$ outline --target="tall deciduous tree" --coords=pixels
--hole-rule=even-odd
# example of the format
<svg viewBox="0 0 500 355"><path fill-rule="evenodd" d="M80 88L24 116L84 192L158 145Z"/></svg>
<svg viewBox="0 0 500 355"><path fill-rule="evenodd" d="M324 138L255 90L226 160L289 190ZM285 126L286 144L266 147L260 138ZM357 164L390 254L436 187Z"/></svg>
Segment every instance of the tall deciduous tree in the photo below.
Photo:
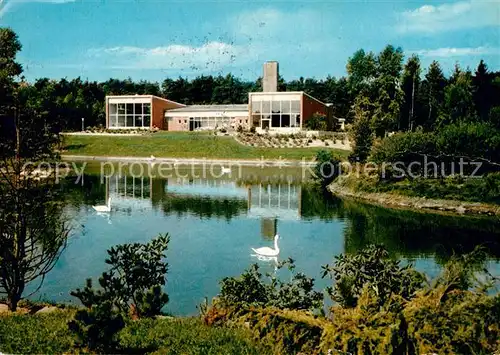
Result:
<svg viewBox="0 0 500 355"><path fill-rule="evenodd" d="M369 90L376 76L377 72L376 57L372 52L366 53L362 48L354 53L352 57L349 58L346 67L348 75L348 81L351 92L355 95L363 91Z"/></svg>
<svg viewBox="0 0 500 355"><path fill-rule="evenodd" d="M400 108L403 101L403 93L400 86L399 79L401 75L403 57L403 53L401 49L389 45L377 56L377 77L374 82L375 86L375 94L374 103L375 107L371 121L372 128L377 137L383 137L388 131L396 129L400 114Z"/></svg>
<svg viewBox="0 0 500 355"><path fill-rule="evenodd" d="M27 284L36 281L41 285L45 276L54 266L67 239L69 230L62 218L61 209L53 202L52 187L49 176L42 177L30 162L54 158L54 146L58 140L58 135L52 134L46 121L39 112L40 102L33 99L33 89L25 83L15 81L21 73L21 66L16 63L15 58L21 47L16 35L10 29L0 29L0 80L3 93L8 93L9 97L3 97L0 105L3 137L0 141L0 292L6 295L10 310L15 311L19 301L23 296Z"/></svg>
<svg viewBox="0 0 500 355"><path fill-rule="evenodd" d="M461 121L472 121L476 120L477 116L476 110L474 104L472 92L472 76L469 70L464 72L461 72L455 75L456 76L450 84L445 88L444 109L439 118L439 124L440 126Z"/></svg>

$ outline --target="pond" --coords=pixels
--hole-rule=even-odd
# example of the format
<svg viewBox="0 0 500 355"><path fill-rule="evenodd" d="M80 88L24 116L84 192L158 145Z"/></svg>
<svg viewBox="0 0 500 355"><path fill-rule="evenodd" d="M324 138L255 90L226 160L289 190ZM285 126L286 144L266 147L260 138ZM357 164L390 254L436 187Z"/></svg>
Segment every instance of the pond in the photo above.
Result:
<svg viewBox="0 0 500 355"><path fill-rule="evenodd" d="M500 221L496 219L453 217L390 210L338 199L317 192L305 184L303 171L298 168L275 169L243 167L237 176L226 174L211 178L190 170L176 177L162 178L134 174L130 171L101 175L96 167L88 166L82 179L70 178L60 185L65 197L65 212L73 226L72 236L54 268L47 276L42 288L31 298L63 302L77 302L68 294L71 290L84 286L86 277L97 278L105 268L106 250L116 244L147 241L161 233L170 233L171 240L167 254L169 266L166 290L170 298L166 311L176 315L191 315L197 313L197 305L217 294L220 280L226 276L237 276L253 263L259 263L263 272L275 272L275 261L258 260L253 254L251 247L272 246L273 236L277 233L281 236L279 260L294 258L298 270L315 278L318 289L324 288L330 281L320 279L321 265L331 263L335 255L354 252L369 244L382 244L395 256L412 263L431 277L436 276L450 255L471 251L478 245L484 245L490 256L488 268L495 274L500 274ZM96 212L93 206L106 204L109 197L111 212Z"/></svg>

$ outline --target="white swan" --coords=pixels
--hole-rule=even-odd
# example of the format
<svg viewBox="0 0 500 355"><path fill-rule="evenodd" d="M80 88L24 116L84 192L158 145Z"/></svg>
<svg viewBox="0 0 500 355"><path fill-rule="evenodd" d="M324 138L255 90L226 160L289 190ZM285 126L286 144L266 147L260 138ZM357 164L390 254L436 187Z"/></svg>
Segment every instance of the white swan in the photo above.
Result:
<svg viewBox="0 0 500 355"><path fill-rule="evenodd" d="M255 249L253 247L252 249L257 255L271 257L278 256L280 251L278 244L279 235L277 233L274 238L274 249L269 247L263 247Z"/></svg>
<svg viewBox="0 0 500 355"><path fill-rule="evenodd" d="M95 211L100 212L110 212L111 210L111 197L109 197L107 203L107 205L102 205L92 206Z"/></svg>
<svg viewBox="0 0 500 355"><path fill-rule="evenodd" d="M230 174L231 172L231 168L227 168L223 166L221 166L221 173L224 174Z"/></svg>

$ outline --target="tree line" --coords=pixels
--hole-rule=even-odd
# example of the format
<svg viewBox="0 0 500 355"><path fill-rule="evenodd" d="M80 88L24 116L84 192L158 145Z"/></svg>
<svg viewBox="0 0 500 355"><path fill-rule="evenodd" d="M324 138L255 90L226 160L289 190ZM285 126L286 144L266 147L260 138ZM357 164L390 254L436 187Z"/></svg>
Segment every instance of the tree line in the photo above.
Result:
<svg viewBox="0 0 500 355"><path fill-rule="evenodd" d="M346 119L348 123L354 123L357 112L361 109L370 112L369 127L380 137L390 131L423 129L431 130L461 118L478 119L500 125L500 72L489 71L484 60L480 62L476 70L464 69L457 64L453 73L447 79L438 61L432 62L428 68L423 68L417 55L412 55L405 61L402 49L389 45L377 54L360 49L349 58L346 65L347 75L339 78L329 76L324 79L303 78L287 81L279 77L279 91L303 91L324 102L333 104L334 116ZM9 82L2 82L3 89L11 93L2 96L3 106L16 91L19 105L32 108L44 121L50 122L54 131L81 130L81 117L87 126L105 125L104 99L106 95L146 94L155 95L185 104L232 104L248 103L248 92L261 91L261 78L251 81L241 79L231 74L224 76L201 75L190 80L180 77L176 79L168 78L160 82L113 79L102 82L84 80L80 78L55 80L41 77L30 84L22 78L22 66L14 60L21 45L15 33L7 28L1 28L1 39L0 70L4 79L10 76Z"/></svg>

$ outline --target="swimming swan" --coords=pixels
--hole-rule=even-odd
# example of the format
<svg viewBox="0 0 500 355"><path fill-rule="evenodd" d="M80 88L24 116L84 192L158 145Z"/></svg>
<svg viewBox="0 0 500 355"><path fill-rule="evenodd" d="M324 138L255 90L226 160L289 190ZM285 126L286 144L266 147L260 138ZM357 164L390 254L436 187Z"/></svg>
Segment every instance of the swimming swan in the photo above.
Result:
<svg viewBox="0 0 500 355"><path fill-rule="evenodd" d="M274 249L269 247L263 247L255 249L253 247L252 249L257 255L264 256L272 257L274 256L278 256L280 251L278 244L279 235L277 233L274 238Z"/></svg>
<svg viewBox="0 0 500 355"><path fill-rule="evenodd" d="M107 203L107 205L104 205L92 206L95 211L100 212L110 212L111 210L111 197L109 197Z"/></svg>

